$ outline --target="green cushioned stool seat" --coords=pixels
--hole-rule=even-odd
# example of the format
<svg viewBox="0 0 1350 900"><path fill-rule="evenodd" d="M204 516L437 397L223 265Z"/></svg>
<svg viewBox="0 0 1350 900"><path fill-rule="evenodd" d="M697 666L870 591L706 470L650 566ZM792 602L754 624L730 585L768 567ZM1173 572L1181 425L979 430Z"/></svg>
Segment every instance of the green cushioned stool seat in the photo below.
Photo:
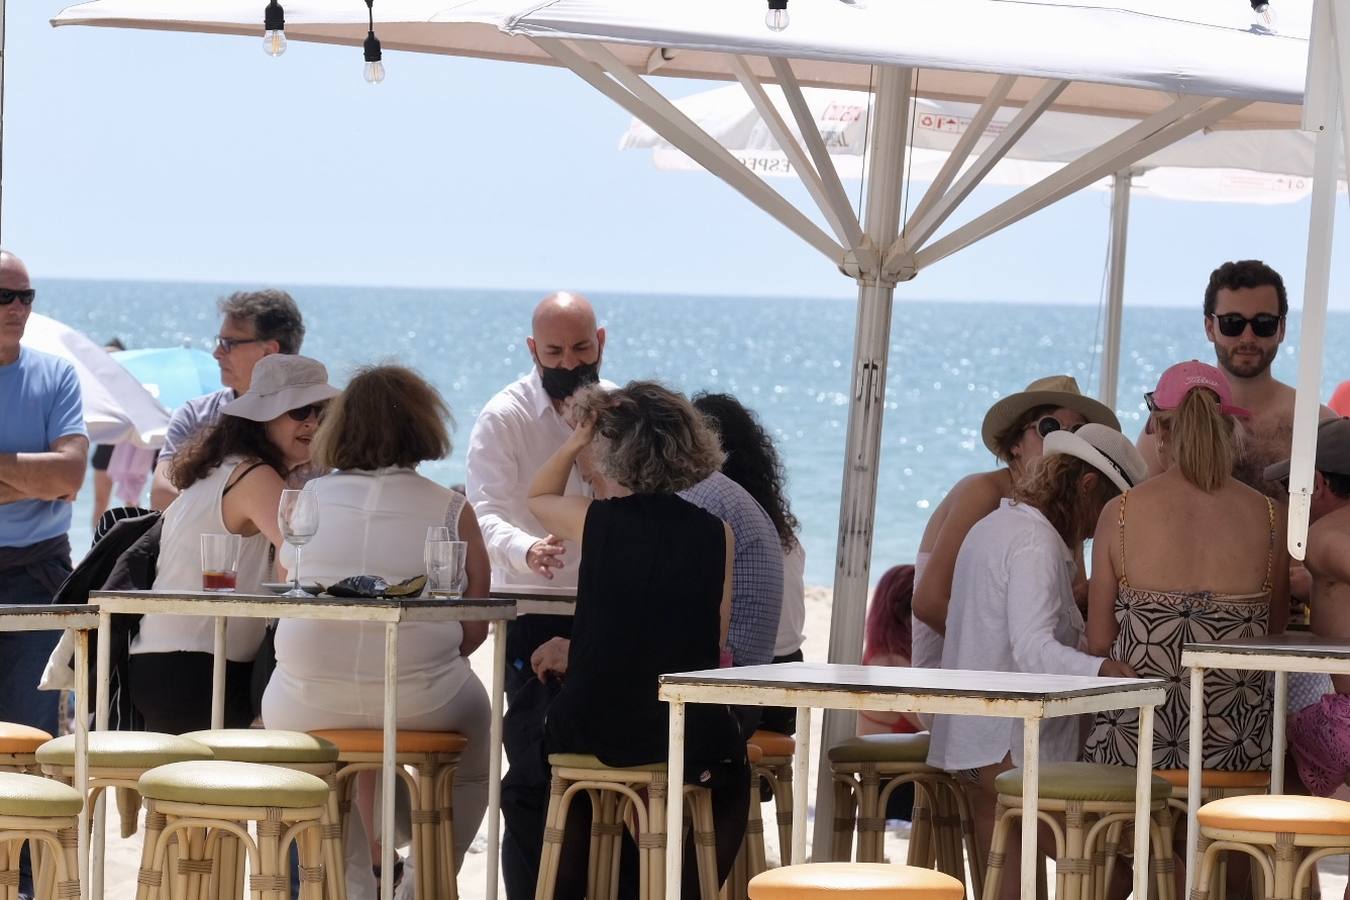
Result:
<svg viewBox="0 0 1350 900"><path fill-rule="evenodd" d="M50 817L79 815L82 807L82 797L73 787L40 776L16 773L0 772L0 815L23 817Z"/></svg>
<svg viewBox="0 0 1350 900"><path fill-rule="evenodd" d="M266 729L217 729L187 733L184 737L198 742L212 750L217 760L278 764L320 764L337 762L339 747L330 741L302 732Z"/></svg>
<svg viewBox="0 0 1350 900"><path fill-rule="evenodd" d="M1040 766L1039 795L1041 799L1111 802L1132 802L1135 798L1136 773L1134 768L1079 762L1046 763ZM1001 794L1020 797L1022 793L1022 769L1014 768L1000 774L995 779L996 790ZM1164 779L1156 775L1151 775L1151 799L1156 802L1170 797L1171 785Z"/></svg>
<svg viewBox="0 0 1350 900"><path fill-rule="evenodd" d="M208 760L214 757L209 748L186 737L152 732L102 732L91 732L88 736L89 763L91 767L114 769L147 769L166 764L188 760ZM38 764L56 766L74 766L75 736L72 734L53 739L39 747L35 754Z"/></svg>
<svg viewBox="0 0 1350 900"><path fill-rule="evenodd" d="M144 796L154 800L228 806L295 808L319 807L324 805L328 794L328 787L324 781L311 774L278 767L244 762L205 760L172 763L152 769L140 777L137 790Z"/></svg>
<svg viewBox="0 0 1350 900"><path fill-rule="evenodd" d="M929 748L929 733L911 734L879 734L850 738L830 748L827 758L833 763L856 763L885 762L926 764Z"/></svg>
<svg viewBox="0 0 1350 900"><path fill-rule="evenodd" d="M622 772L626 771L641 772L665 772L668 768L664 762L628 767L610 767L599 761L596 756L585 754L567 754L549 754L548 759L550 765L565 768L579 768L610 772Z"/></svg>

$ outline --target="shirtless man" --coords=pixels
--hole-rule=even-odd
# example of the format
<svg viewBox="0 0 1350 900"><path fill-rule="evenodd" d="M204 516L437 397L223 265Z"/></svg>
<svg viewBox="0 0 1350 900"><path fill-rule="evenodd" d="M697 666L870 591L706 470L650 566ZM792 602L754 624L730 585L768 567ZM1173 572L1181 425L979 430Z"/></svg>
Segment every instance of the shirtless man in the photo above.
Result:
<svg viewBox="0 0 1350 900"><path fill-rule="evenodd" d="M1306 562L1312 581L1312 632L1343 640L1350 639L1350 417L1321 422L1318 432ZM1326 797L1343 784L1350 773L1350 675L1332 675L1333 691L1291 717L1288 726L1289 745L1295 759L1300 778L1312 793ZM1284 461L1267 468L1264 473L1265 479L1287 482L1290 462Z"/></svg>

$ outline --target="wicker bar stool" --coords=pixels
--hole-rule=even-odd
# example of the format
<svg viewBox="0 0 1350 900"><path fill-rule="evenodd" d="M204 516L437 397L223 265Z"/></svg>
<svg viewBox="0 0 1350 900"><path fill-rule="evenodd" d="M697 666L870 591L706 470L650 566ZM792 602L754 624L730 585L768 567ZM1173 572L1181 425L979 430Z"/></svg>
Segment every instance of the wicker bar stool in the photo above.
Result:
<svg viewBox="0 0 1350 900"><path fill-rule="evenodd" d="M28 843L38 868L34 880L38 900L68 900L79 897L80 891L77 847L78 817L82 807L82 798L74 788L37 775L11 772L0 772L0 900L18 900L20 852L23 844Z"/></svg>
<svg viewBox="0 0 1350 900"><path fill-rule="evenodd" d="M35 754L38 747L52 739L51 735L40 729L16 723L0 722L0 772L13 772L33 774L39 774L40 770L36 762Z"/></svg>
<svg viewBox="0 0 1350 900"><path fill-rule="evenodd" d="M925 868L876 863L831 862L780 867L761 874L749 883L750 900L880 900L960 900L964 890L962 882L948 875Z"/></svg>
<svg viewBox="0 0 1350 900"><path fill-rule="evenodd" d="M1192 900L1207 900L1223 851L1241 851L1253 859L1262 876L1265 897L1280 900L1306 897L1319 859L1350 852L1350 803L1329 798L1282 795L1228 797L1207 803L1198 810L1199 829L1198 848L1201 861L1192 892Z"/></svg>
<svg viewBox="0 0 1350 900"><path fill-rule="evenodd" d="M759 747L763 758L753 767L752 796L757 792L760 780L767 783L771 790L775 806L779 840L779 852L780 864L786 865L789 860L792 836L793 792L793 758L796 746L794 737L770 731L756 730L747 743Z"/></svg>
<svg viewBox="0 0 1350 900"><path fill-rule="evenodd" d="M215 856L220 839L232 836L244 850L249 864L249 890L253 900L290 900L289 855L291 843L298 845L302 900L321 900L324 876L319 824L329 792L328 785L316 776L275 766L229 761L177 762L146 771L137 784L146 808L146 832L138 879L137 900L231 900L235 872L224 870ZM247 832L251 822L255 826L256 840Z"/></svg>
<svg viewBox="0 0 1350 900"><path fill-rule="evenodd" d="M458 897L453 829L453 783L461 755L468 744L467 738L459 733L398 730L396 737L395 770L408 789L412 816L412 860L416 875L415 894L417 900L454 900ZM382 765L383 731L375 729L334 729L310 732L312 736L329 742L338 748L338 799L344 826L349 814L353 775L361 771L379 771ZM395 840L389 834L382 840Z"/></svg>
<svg viewBox="0 0 1350 900"><path fill-rule="evenodd" d="M580 754L551 754L552 782L535 900L552 900L558 875L566 819L573 797L580 791L586 791L592 800L592 841L589 861L587 898L608 900L614 896L618 885L619 847L626 815L631 815L639 852L639 900L662 900L666 891L664 869L667 765L663 763L621 768L605 766L595 756ZM707 788L684 786L685 811L693 825L701 900L716 900L718 892L711 795Z"/></svg>
<svg viewBox="0 0 1350 900"><path fill-rule="evenodd" d="M301 732L266 729L216 729L189 733L183 736L211 749L216 760L244 762L275 766L311 774L324 780L329 790L320 824L325 875L324 889L327 900L346 900L345 862L336 775L339 750L332 742ZM238 842L222 838L220 844L223 871L233 866L238 874L237 884L242 885L243 859L237 854Z"/></svg>
<svg viewBox="0 0 1350 900"><path fill-rule="evenodd" d="M1085 763L1043 763L1040 768L1038 816L1053 832L1056 845L1056 900L1101 900L1105 897L1108 868L1106 842L1114 826L1134 823L1136 774L1133 768ZM1000 774L995 778L998 800L983 897L990 900L998 896L1011 821L1022 816L1022 769L1014 768ZM1168 900L1174 895L1171 818L1167 805L1172 785L1154 774L1152 784L1150 834L1158 897Z"/></svg>
<svg viewBox="0 0 1350 900"><path fill-rule="evenodd" d="M966 868L962 855L963 844L970 861L971 896L981 895L984 870L982 852L975 839L973 817L963 788L950 774L927 765L929 738L928 733L871 735L852 738L832 747L828 753L835 787L834 860L847 860L851 855L852 837L856 821L858 862L882 862L883 854L885 809L894 790L906 782L915 784L915 809L910 837L908 865L932 867L964 881Z"/></svg>

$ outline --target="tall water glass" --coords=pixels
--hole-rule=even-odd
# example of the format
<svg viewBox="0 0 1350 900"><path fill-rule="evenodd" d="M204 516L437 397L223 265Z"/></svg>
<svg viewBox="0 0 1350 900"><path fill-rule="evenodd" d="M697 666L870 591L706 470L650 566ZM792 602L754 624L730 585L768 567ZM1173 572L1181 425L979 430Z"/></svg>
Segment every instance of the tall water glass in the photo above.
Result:
<svg viewBox="0 0 1350 900"><path fill-rule="evenodd" d="M312 490L282 490L278 513L278 525L285 542L296 548L296 560L292 578L292 589L281 596L292 597L308 597L307 593L300 588L300 570L301 548L317 533L319 522L319 512L317 496Z"/></svg>
<svg viewBox="0 0 1350 900"><path fill-rule="evenodd" d="M467 554L467 543L462 541L428 541L424 553L427 562L428 590L430 594L459 600L463 594L465 579L464 571Z"/></svg>

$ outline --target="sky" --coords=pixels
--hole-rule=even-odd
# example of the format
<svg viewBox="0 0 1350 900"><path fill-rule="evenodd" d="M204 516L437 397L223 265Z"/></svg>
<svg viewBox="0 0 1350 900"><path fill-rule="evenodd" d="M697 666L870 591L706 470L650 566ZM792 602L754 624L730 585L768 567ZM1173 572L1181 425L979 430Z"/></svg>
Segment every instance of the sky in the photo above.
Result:
<svg viewBox="0 0 1350 900"><path fill-rule="evenodd" d="M827 260L709 174L655 171L647 153L616 149L630 117L570 72L545 67L386 52L387 80L375 88L363 82L361 49L294 43L279 60L264 56L261 39L49 26L62 2L8 0L1 239L42 277L543 289L777 296L853 296L857 288ZM1270 207L1185 203L1136 196L1131 211L1126 302L1133 304L1197 304L1210 270L1226 259L1261 257L1285 274L1294 306L1302 297L1308 203ZM897 290L897 298L1097 303L1101 294L1110 205L1106 192L1084 192L1061 202L927 270ZM990 187L977 191L975 210L987 208L1012 192ZM711 85L663 79L660 86L676 97ZM1345 278L1333 276L1332 306L1350 308ZM796 182L773 182L800 206L812 206ZM1346 259L1347 226L1336 239L1336 258ZM845 183L856 199L859 182Z"/></svg>

